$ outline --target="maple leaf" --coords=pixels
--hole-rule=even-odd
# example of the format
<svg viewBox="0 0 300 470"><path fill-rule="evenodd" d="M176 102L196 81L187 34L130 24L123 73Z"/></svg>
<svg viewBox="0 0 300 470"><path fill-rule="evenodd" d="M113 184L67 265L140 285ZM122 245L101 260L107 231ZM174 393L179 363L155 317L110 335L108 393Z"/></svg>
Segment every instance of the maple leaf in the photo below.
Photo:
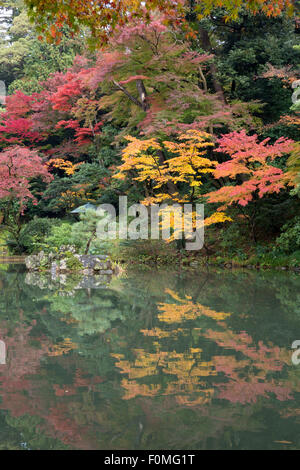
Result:
<svg viewBox="0 0 300 470"><path fill-rule="evenodd" d="M292 152L294 145L294 141L282 137L273 144L269 143L270 139L266 139L260 142L257 135L248 136L244 130L240 132L235 132L224 135L217 141L218 145L216 151L230 156L229 160L216 166L214 174L215 178L228 178L235 182L235 185L227 185L222 187L218 190L207 194L209 203L223 203L223 205L218 209L222 211L232 204L238 204L244 207L253 200L255 192L260 199L266 194L277 193L286 186L286 176L283 171L274 165L274 160ZM238 176L242 176L242 182L237 183Z"/></svg>
<svg viewBox="0 0 300 470"><path fill-rule="evenodd" d="M15 146L4 150L0 154L0 198L17 199L23 210L25 203L25 201L29 199L36 201L30 190L30 181L35 177L40 177L45 181L51 181L52 177L48 171L41 158L36 151L33 151L25 147Z"/></svg>

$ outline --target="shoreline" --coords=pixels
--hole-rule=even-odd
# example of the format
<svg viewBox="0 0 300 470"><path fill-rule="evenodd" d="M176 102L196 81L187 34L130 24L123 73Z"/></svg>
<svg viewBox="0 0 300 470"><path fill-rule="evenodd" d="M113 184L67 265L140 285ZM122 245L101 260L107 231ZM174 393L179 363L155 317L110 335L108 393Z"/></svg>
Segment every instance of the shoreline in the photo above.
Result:
<svg viewBox="0 0 300 470"><path fill-rule="evenodd" d="M114 264L118 266L123 270L130 269L135 267L140 268L152 269L163 268L170 268L182 270L186 272L201 268L207 269L212 268L216 268L235 271L239 270L258 271L269 271L299 273L300 275L300 266L289 266L283 263L276 266L268 264L252 264L249 262L239 263L235 261L225 259L221 261L210 261L206 258L205 262L194 259L189 260L184 258L173 263L166 263L158 262L154 259L141 260L137 259L128 261L114 259ZM0 265L15 264L25 265L25 261L26 255L21 255L19 256L0 256Z"/></svg>

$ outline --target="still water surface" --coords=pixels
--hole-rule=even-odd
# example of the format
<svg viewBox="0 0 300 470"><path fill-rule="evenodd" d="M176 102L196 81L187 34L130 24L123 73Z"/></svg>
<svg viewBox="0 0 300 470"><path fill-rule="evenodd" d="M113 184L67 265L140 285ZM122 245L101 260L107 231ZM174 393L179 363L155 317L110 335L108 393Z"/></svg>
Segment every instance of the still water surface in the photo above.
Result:
<svg viewBox="0 0 300 470"><path fill-rule="evenodd" d="M292 365L292 343L300 338L300 274L215 271L186 274L167 272L135 272L116 278L104 289L75 289L79 280L67 278L58 287L41 278L26 276L21 267L2 265L0 269L0 342L0 449L167 449L300 449L300 365Z"/></svg>

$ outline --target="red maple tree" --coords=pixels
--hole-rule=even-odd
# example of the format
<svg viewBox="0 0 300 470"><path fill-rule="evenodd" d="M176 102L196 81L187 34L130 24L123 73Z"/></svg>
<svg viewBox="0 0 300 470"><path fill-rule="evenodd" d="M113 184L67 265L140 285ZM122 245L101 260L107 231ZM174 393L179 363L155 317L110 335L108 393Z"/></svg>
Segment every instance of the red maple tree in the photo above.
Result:
<svg viewBox="0 0 300 470"><path fill-rule="evenodd" d="M260 199L266 194L277 193L285 187L286 181L283 170L274 165L274 160L292 152L294 143L292 140L281 137L273 144L269 143L270 139L268 138L259 143L257 135L248 136L244 130L240 132L234 132L224 135L217 141L219 145L216 151L230 156L230 160L225 161L217 166L214 175L216 179L225 178L234 181L235 184L227 184L219 189L208 194L208 202L213 203L224 203L218 210L226 210L230 205L237 204L241 206L245 206L254 199L256 194Z"/></svg>
<svg viewBox="0 0 300 470"><path fill-rule="evenodd" d="M4 150L0 154L0 198L17 199L23 209L26 200L31 199L35 202L35 199L30 189L30 181L36 177L40 177L45 181L49 181L52 179L52 175L48 172L48 168L44 165L42 160L36 151L33 151L28 148L19 146L14 146Z"/></svg>
<svg viewBox="0 0 300 470"><path fill-rule="evenodd" d="M214 172L214 176L223 185L217 190L206 194L209 203L221 203L217 211L225 211L232 206L239 209L243 217L247 220L254 242L256 242L256 202L268 194L279 193L289 182L286 174L276 164L275 160L283 156L292 152L294 147L294 141L281 137L274 144L270 144L270 139L268 138L260 142L256 134L251 136L247 135L245 129L240 132L233 132L222 136L217 142L219 145L216 151L230 156L230 159L218 165ZM250 203L254 204L250 210L246 212L242 209Z"/></svg>

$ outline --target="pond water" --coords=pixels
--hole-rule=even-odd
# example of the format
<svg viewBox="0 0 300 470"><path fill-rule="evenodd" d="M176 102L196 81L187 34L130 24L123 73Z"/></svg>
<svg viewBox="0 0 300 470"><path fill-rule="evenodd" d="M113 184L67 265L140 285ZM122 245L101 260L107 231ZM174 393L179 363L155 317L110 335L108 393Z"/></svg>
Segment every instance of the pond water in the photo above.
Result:
<svg viewBox="0 0 300 470"><path fill-rule="evenodd" d="M145 450L248 449L300 449L300 366L292 363L292 343L300 338L300 275L290 273L211 271L185 274L169 272L136 272L117 277L101 289L76 289L77 280L66 278L54 285L42 278L28 276L20 266L1 265L0 273L0 449L141 449Z"/></svg>

